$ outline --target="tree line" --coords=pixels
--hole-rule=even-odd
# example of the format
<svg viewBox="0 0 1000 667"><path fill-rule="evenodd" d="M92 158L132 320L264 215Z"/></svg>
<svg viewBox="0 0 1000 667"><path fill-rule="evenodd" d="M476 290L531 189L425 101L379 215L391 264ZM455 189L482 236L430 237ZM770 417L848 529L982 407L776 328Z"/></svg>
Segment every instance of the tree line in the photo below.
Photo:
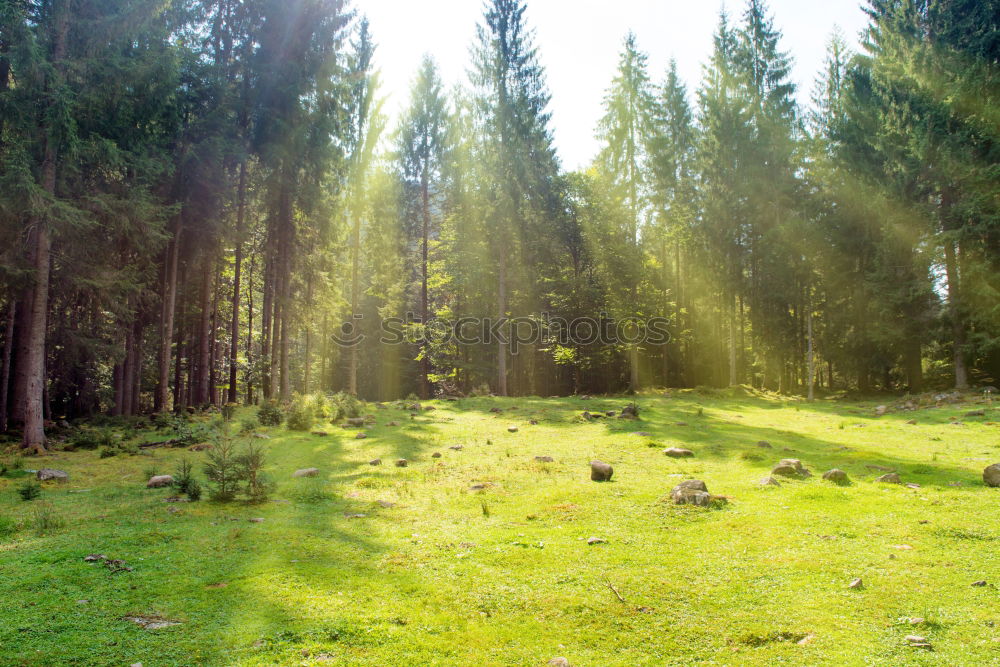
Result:
<svg viewBox="0 0 1000 667"><path fill-rule="evenodd" d="M523 0L487 0L471 52L468 82L447 91L430 57L418 65L406 111L392 124L379 91L377 41L364 17L343 0L3 0L0 11L0 304L3 310L0 430L21 433L25 449L44 451L46 422L107 412L120 415L292 397L292 393L341 390L372 399L478 392L517 396L634 390L647 386L747 385L784 392L906 390L991 383L1000 373L1000 227L998 223L1000 48L997 1L867 0L869 24L857 54L834 32L809 105L799 106L780 32L763 0L749 0L737 17L721 14L701 81L690 91L672 64L658 77L632 34L626 37L597 129L602 148L587 168L565 172L553 146L545 74ZM653 345L560 339L545 327L549 318L669 319L671 339ZM467 346L431 333L435 325L464 318L527 319L543 334L514 353L505 340ZM407 343L386 345L376 333L388 317L406 321Z"/></svg>

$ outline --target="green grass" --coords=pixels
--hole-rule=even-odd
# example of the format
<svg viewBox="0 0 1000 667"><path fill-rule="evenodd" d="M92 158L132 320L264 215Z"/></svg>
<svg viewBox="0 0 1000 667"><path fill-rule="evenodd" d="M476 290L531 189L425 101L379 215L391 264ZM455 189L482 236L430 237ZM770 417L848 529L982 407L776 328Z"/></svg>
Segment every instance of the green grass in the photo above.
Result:
<svg viewBox="0 0 1000 667"><path fill-rule="evenodd" d="M273 427L264 443L278 491L267 504L164 503L170 489L146 490L144 473L171 473L182 455L204 461L204 454L162 449L146 455L99 459L96 451L62 453L24 466L64 468L72 477L67 485L46 484L40 499L23 503L15 492L22 479L0 479L0 665L300 665L540 665L558 655L577 665L1000 665L1000 491L982 485L982 468L1000 460L1000 407L987 406L987 417L962 418L971 404L873 416L874 403L795 402L759 397L732 398L685 393L640 397L641 421L580 419L580 412L622 408L630 399L469 399L423 403L437 408L412 417L402 409L369 407L378 420L366 440L327 424L327 438ZM693 477L730 501L718 510L671 505L671 486ZM800 458L814 477L763 490L756 485L782 457ZM920 489L874 483L868 464L892 468ZM82 558L92 552L123 560L135 570L117 573ZM601 484L588 480L592 458L614 465L614 481ZM124 616L158 616L181 625L145 631ZM42 533L33 526L40 502L63 524ZM842 488L819 478L832 466L846 470L854 483ZM695 450L693 459L669 459L661 450L674 445ZM926 636L933 651L907 647L909 634ZM320 478L292 479L294 469L317 466ZM847 588L855 576L865 581L861 589ZM592 535L607 543L587 546Z"/></svg>

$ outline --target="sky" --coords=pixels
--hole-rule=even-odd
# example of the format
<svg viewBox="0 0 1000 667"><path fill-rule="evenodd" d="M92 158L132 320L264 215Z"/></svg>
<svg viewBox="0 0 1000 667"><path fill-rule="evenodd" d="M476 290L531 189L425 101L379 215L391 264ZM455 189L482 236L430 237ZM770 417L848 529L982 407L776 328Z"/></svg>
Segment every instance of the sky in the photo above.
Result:
<svg viewBox="0 0 1000 667"><path fill-rule="evenodd" d="M638 45L647 55L651 79L661 83L671 58L675 58L693 104L704 64L708 61L721 4L692 0L527 0L526 19L536 34L536 43L552 97L550 108L555 145L565 170L587 166L600 147L594 132L602 112L602 99L613 77L625 36L631 29L636 35ZM476 24L481 20L483 6L481 0L355 0L354 8L368 16L377 48L375 59L382 76L382 89L392 126L409 99L409 89L422 56L427 52L436 60L446 87L466 82ZM816 75L823 65L825 46L835 25L839 27L851 48L857 48L859 34L867 22L858 0L771 0L769 7L783 36L780 46L793 57L792 81L798 86L799 103L807 104ZM732 21L740 19L744 3L731 1L725 5Z"/></svg>

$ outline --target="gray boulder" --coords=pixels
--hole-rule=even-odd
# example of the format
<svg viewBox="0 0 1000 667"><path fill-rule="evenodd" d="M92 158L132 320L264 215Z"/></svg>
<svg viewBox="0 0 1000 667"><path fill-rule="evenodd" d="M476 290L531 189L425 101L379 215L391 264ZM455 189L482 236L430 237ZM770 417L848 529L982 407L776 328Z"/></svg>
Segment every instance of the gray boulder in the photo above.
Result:
<svg viewBox="0 0 1000 667"><path fill-rule="evenodd" d="M174 478L170 475L158 475L150 478L147 483L146 488L162 488L170 486L174 483Z"/></svg>
<svg viewBox="0 0 1000 667"><path fill-rule="evenodd" d="M823 479L838 484L848 484L850 481L848 475L843 471L839 469L832 469L823 474Z"/></svg>
<svg viewBox="0 0 1000 667"><path fill-rule="evenodd" d="M704 482L700 480L687 480L674 487L671 492L671 497L674 503L679 505L684 504L691 504L703 507L707 507L711 501L711 497Z"/></svg>
<svg viewBox="0 0 1000 667"><path fill-rule="evenodd" d="M893 472L894 473L888 473L879 477L874 481L882 483L902 484L901 478L898 474Z"/></svg>
<svg viewBox="0 0 1000 667"><path fill-rule="evenodd" d="M613 474L613 467L600 461L593 461L590 463L591 469L591 480L599 482L610 481Z"/></svg>
<svg viewBox="0 0 1000 667"><path fill-rule="evenodd" d="M983 479L986 486L994 488L1000 488L1000 463L988 466L983 473Z"/></svg>
<svg viewBox="0 0 1000 667"><path fill-rule="evenodd" d="M39 481L55 480L61 482L68 481L69 475L64 471L48 468L44 468L37 471L36 476Z"/></svg>
<svg viewBox="0 0 1000 667"><path fill-rule="evenodd" d="M694 452L688 449L672 447L672 448L665 449L663 453L667 456L674 458L694 457Z"/></svg>
<svg viewBox="0 0 1000 667"><path fill-rule="evenodd" d="M772 471L771 475L777 475L789 477L807 477L811 475L810 471L806 470L799 459L782 459L775 467Z"/></svg>
<svg viewBox="0 0 1000 667"><path fill-rule="evenodd" d="M297 478L308 477L316 477L319 473L319 468L307 468L297 470L293 473L293 477Z"/></svg>

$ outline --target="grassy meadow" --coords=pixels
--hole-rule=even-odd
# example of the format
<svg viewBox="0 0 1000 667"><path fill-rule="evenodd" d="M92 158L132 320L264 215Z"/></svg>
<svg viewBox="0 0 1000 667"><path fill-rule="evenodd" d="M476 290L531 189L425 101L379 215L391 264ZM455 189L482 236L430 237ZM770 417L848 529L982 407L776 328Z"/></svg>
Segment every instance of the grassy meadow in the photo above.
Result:
<svg viewBox="0 0 1000 667"><path fill-rule="evenodd" d="M206 453L166 447L100 459L97 451L66 452L21 462L24 468L56 468L70 473L66 483L45 482L40 498L23 502L17 491L28 473L10 469L0 483L0 665L541 665L560 655L572 665L1000 665L1000 491L983 485L982 469L1000 458L1000 411L982 396L898 411L899 401L797 401L768 396L687 392L637 396L640 419L582 418L582 411L620 410L633 398L473 398L424 402L417 412L400 403L366 406L376 422L363 432L316 421L322 436L275 427L255 429L276 489L265 503L165 502L174 490L144 488L149 474L172 474L186 456L201 475ZM709 508L673 505L670 488L686 479L699 479L728 501ZM759 482L781 458L798 458L814 475L763 488ZM588 463L596 458L615 467L612 482L592 483ZM835 466L847 472L853 482L838 487L820 476ZM692 449L694 458L673 459L662 454L668 446ZM905 485L873 482L885 469L897 471ZM131 571L85 560L88 554L104 554ZM145 629L129 617L177 624ZM137 442L166 437L149 429L133 435ZM315 478L293 478L295 469L318 467ZM909 635L922 636L930 647L914 647Z"/></svg>

